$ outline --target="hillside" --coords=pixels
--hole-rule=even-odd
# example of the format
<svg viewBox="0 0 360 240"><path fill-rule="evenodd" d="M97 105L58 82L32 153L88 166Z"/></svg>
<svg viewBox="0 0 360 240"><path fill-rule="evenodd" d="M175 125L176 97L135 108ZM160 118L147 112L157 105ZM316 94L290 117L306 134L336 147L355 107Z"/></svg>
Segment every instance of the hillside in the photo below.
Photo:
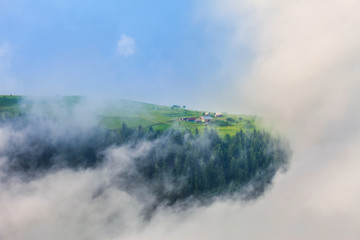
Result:
<svg viewBox="0 0 360 240"><path fill-rule="evenodd" d="M228 135L233 135L238 131L253 130L257 125L255 116L231 114L225 113L220 117L214 117L215 113L210 113L211 119L209 123L185 121L178 119L191 117L199 119L207 111L191 110L178 106L164 106L120 99L113 99L106 101L97 113L97 116L103 125L110 129L119 129L124 122L130 127L136 127L141 126L145 129L151 127L155 130L163 131L171 127L182 130L188 129L194 134L197 128L200 133L206 129L212 129L216 130L220 136ZM74 108L77 104L81 102L82 98L76 96L35 98L30 99L19 96L14 96L0 95L0 120L15 118L21 116L30 112L36 102L43 108L50 112L54 101L59 105L59 103L69 109ZM97 105L95 99L92 104Z"/></svg>
<svg viewBox="0 0 360 240"><path fill-rule="evenodd" d="M152 201L146 204L143 210L144 217L149 219L158 206L165 206L181 205L196 201L200 204L207 204L217 197L237 195L246 200L255 199L263 194L280 168L285 169L290 155L289 148L281 138L272 136L269 132L255 129L254 117L226 114L220 117L204 117L204 121L210 119L210 122L189 122L180 119L194 120L206 114L202 111L189 110L179 106L162 106L125 100L112 100L86 99L79 97L28 98L16 96L0 96L0 114L1 118L0 131L6 131L5 138L8 144L0 153L0 157L6 161L3 165L4 173L10 176L18 174L29 180L40 178L46 174L67 169L75 172L87 169L91 171L106 171L99 176L106 176L110 182L116 183L116 187L137 198L144 192L149 192ZM109 176L107 169L111 169L115 174ZM96 193L101 195L102 189L97 189Z"/></svg>

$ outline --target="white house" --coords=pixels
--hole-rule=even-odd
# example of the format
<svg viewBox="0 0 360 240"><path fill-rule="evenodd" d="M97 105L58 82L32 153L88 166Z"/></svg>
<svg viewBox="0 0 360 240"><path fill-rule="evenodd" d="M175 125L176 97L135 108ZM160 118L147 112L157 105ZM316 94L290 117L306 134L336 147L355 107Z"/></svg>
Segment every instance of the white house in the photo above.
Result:
<svg viewBox="0 0 360 240"><path fill-rule="evenodd" d="M206 122L210 122L213 118L210 116L202 116L201 119Z"/></svg>

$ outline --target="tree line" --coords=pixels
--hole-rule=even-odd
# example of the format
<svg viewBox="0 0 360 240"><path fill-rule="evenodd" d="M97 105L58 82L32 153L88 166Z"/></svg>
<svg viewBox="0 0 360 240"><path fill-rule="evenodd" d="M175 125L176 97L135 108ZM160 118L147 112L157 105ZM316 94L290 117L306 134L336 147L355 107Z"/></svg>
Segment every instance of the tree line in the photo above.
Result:
<svg viewBox="0 0 360 240"><path fill-rule="evenodd" d="M158 201L171 205L181 200L191 198L206 199L223 194L232 194L247 189L246 197L254 198L262 194L270 183L278 170L286 166L289 155L288 149L279 138L272 137L268 132L256 130L245 132L241 131L232 136L219 137L216 131L208 130L201 134L193 134L189 131L182 131L172 128L163 132L155 131L151 128L145 129L143 127L131 128L124 123L121 129L110 130L103 128L97 128L84 134L73 135L66 138L52 139L45 133L32 133L26 136L26 146L11 145L4 153L9 160L8 166L9 171L27 173L30 177L50 170L68 167L74 169L95 168L105 160L104 151L111 146L127 146L132 149L144 142L148 142L150 147L141 155L133 159L135 171L120 176L126 183L128 190L135 189L140 185L148 188L156 197Z"/></svg>

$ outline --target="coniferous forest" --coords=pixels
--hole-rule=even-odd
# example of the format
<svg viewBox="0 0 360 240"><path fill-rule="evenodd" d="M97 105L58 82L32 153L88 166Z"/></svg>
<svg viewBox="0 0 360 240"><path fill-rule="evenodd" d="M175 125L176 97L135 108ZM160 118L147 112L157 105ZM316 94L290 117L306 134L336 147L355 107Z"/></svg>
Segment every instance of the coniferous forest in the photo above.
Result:
<svg viewBox="0 0 360 240"><path fill-rule="evenodd" d="M219 137L216 131L210 130L194 134L188 131L183 131L172 129L162 132L153 130L152 128L144 129L140 126L136 128L130 128L124 123L121 129L111 130L99 127L89 131L74 134L70 131L62 137L53 137L53 134L49 134L49 129L34 131L25 131L24 140L26 147L16 142L9 146L4 154L8 159L7 167L9 174L22 173L25 178L35 178L47 172L65 168L69 168L78 171L100 167L104 164L107 148L125 147L139 152L140 146L146 146L142 151L131 159L131 164L126 165L127 169L118 174L119 188L126 189L129 193L136 192L139 188L148 190L155 196L157 204L171 205L188 200L195 199L205 202L217 196L239 194L246 199L253 199L262 194L270 183L278 170L286 168L289 152L288 147L278 138L272 137L268 132L255 130L246 132L241 131L232 136L227 135L223 138ZM16 126L17 129L25 128L26 124Z"/></svg>

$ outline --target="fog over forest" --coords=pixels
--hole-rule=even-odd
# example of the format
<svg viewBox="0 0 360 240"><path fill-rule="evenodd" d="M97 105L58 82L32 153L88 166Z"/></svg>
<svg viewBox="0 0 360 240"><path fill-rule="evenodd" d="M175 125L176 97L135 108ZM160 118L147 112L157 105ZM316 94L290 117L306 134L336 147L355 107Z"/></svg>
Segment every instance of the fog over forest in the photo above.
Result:
<svg viewBox="0 0 360 240"><path fill-rule="evenodd" d="M193 27L191 31L177 22L170 22L165 35L158 34L164 19L145 20L156 27L141 28L141 34L136 35L136 27L127 29L126 35L122 36L122 26L117 25L113 46L116 57L108 55L93 46L105 46L104 23L116 24L117 11L111 11L110 18L90 26L104 29L101 35L97 33L96 44L82 44L83 49L70 48L61 55L54 54L57 61L45 54L42 59L14 74L9 70L13 66L20 66L38 55L37 48L27 52L31 57L16 58L16 49L21 49L21 43L0 37L0 82L8 94L18 91L30 95L55 93L61 88L65 93L81 90L100 95L133 96L140 101L163 102L167 99L184 99L184 105L197 104L236 113L253 114L262 119L262 125L266 131L244 131L233 136L221 137L211 131L198 135L185 131L169 130L161 133L153 130L125 126L116 130L109 130L99 124L98 114L108 106L103 98L90 98L79 103L70 110L57 102L49 102L50 107L46 111L36 103L27 116L0 123L0 239L23 240L51 239L98 240L180 239L317 240L360 240L360 121L360 80L360 20L358 0L288 0L198 1L191 4L192 18L185 14ZM33 15L28 18L18 9L0 0L0 6L7 7L7 12L0 20L2 24L21 17L21 28L41 22L41 34L21 32L16 39L26 39L31 36L45 36L50 24L44 23ZM72 33L82 29L69 20L63 29ZM57 46L54 38L49 40L42 51L47 52ZM202 33L211 41L203 45L197 33ZM139 12L145 16L159 16L151 11ZM131 49L121 48L115 44L118 36L120 47L130 43ZM155 36L155 41L145 44L142 40ZM55 24L57 32L65 24L60 21ZM157 47L166 45L162 53L156 52ZM93 40L87 36L92 31L87 30L82 37ZM71 9L70 4L66 2L62 9ZM9 33L16 24L4 28ZM76 21L86 22L83 14ZM190 43L190 50L179 43ZM102 61L103 54L113 61ZM11 10L16 13L15 17L8 17ZM108 64L120 71L103 67ZM101 60L92 62L87 60L97 57ZM177 13L183 8L171 7ZM177 34L167 37L175 29ZM69 54L80 54L73 58ZM90 56L83 53L97 53ZM144 62L152 66L146 68Z"/></svg>
<svg viewBox="0 0 360 240"><path fill-rule="evenodd" d="M234 136L227 136L220 138L214 130L195 135L188 131L182 131L171 128L163 132L150 129L130 128L124 123L120 130L108 130L100 124L98 116L103 108L93 104L95 99L84 98L72 106L65 105L61 98L43 100L39 99L22 98L21 107L27 109L26 114L1 122L1 196L3 237L15 239L37 239L44 236L53 239L69 238L76 239L106 239L114 237L124 237L147 227L166 211L169 215L188 214L194 209L210 207L214 202L229 199L246 202L254 200L263 195L277 172L286 170L290 154L290 149L286 142L278 137L273 137L267 132L258 130L239 132Z"/></svg>

